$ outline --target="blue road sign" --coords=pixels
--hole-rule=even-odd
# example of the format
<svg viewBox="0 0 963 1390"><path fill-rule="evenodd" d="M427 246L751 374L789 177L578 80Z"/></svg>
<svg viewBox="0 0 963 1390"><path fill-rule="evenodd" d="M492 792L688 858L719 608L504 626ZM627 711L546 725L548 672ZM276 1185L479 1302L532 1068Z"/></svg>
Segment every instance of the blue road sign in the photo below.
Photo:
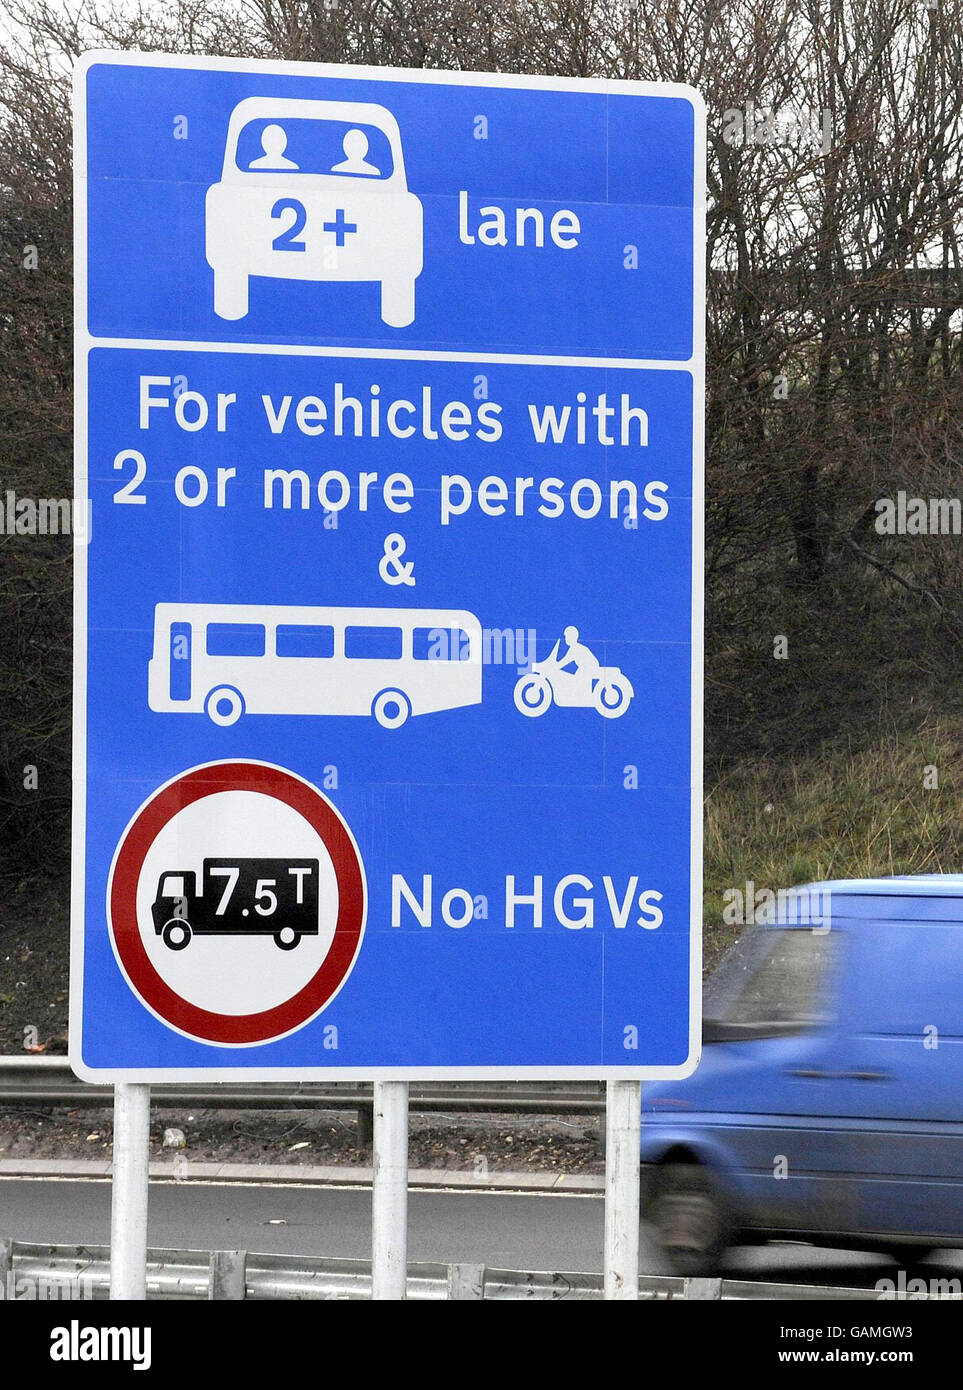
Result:
<svg viewBox="0 0 963 1390"><path fill-rule="evenodd" d="M698 95L679 86L94 53L81 61L76 77L78 500L90 506L90 534L78 561L71 1063L87 1079L262 1077L663 1077L687 1074L698 1060L700 978L704 116Z"/></svg>

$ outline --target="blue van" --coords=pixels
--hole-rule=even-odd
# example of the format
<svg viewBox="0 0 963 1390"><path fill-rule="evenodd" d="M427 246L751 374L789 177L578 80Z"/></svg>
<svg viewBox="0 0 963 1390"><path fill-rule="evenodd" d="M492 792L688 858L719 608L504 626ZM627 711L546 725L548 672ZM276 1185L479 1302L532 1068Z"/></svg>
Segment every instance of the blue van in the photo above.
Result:
<svg viewBox="0 0 963 1390"><path fill-rule="evenodd" d="M644 1215L669 1269L686 1274L712 1272L727 1246L776 1238L918 1256L924 1250L963 1245L963 876L931 876L820 883L793 890L793 910L779 912L779 924L747 927L706 983L703 1057L693 1077L643 1086L642 1168Z"/></svg>

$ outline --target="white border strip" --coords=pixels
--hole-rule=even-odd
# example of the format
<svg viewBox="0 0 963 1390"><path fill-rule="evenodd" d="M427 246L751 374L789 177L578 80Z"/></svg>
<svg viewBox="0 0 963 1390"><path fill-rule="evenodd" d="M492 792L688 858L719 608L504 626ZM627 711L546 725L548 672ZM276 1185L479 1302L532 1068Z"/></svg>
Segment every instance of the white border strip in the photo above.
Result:
<svg viewBox="0 0 963 1390"><path fill-rule="evenodd" d="M694 357L687 359L651 359L565 355L541 355L514 353L427 350L423 349L345 347L267 342L233 342L166 339L134 339L94 337L80 332L88 348L109 348L221 353L271 354L289 356L314 356L344 358L367 358L411 360L446 363L486 363L514 365L681 371L697 372L699 364Z"/></svg>

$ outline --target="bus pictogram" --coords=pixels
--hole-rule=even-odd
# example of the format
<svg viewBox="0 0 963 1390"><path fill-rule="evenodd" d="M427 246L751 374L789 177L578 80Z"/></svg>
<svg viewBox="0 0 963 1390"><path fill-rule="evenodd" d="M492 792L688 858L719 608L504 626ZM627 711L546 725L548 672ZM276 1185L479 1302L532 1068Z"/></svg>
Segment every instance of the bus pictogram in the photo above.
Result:
<svg viewBox="0 0 963 1390"><path fill-rule="evenodd" d="M478 704L482 698L482 630L477 616L464 610L331 607L240 604L158 603L155 608L153 655L149 663L148 702L154 712L204 713L222 728L236 723L245 714L371 716L385 729L399 729L410 717Z"/></svg>

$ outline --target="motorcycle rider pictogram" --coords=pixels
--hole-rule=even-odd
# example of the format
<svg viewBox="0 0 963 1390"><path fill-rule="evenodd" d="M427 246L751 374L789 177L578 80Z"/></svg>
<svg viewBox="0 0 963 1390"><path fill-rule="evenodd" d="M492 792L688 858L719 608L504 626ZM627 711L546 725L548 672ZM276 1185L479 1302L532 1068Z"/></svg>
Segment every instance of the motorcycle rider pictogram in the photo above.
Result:
<svg viewBox="0 0 963 1390"><path fill-rule="evenodd" d="M546 660L533 663L531 670L523 674L516 683L514 690L514 703L520 712L529 717L536 717L545 713L554 703L561 707L578 707L593 708L605 718L617 718L625 713L634 695L632 684L618 667L603 667L589 647L579 641L579 633L576 627L568 626Z"/></svg>

